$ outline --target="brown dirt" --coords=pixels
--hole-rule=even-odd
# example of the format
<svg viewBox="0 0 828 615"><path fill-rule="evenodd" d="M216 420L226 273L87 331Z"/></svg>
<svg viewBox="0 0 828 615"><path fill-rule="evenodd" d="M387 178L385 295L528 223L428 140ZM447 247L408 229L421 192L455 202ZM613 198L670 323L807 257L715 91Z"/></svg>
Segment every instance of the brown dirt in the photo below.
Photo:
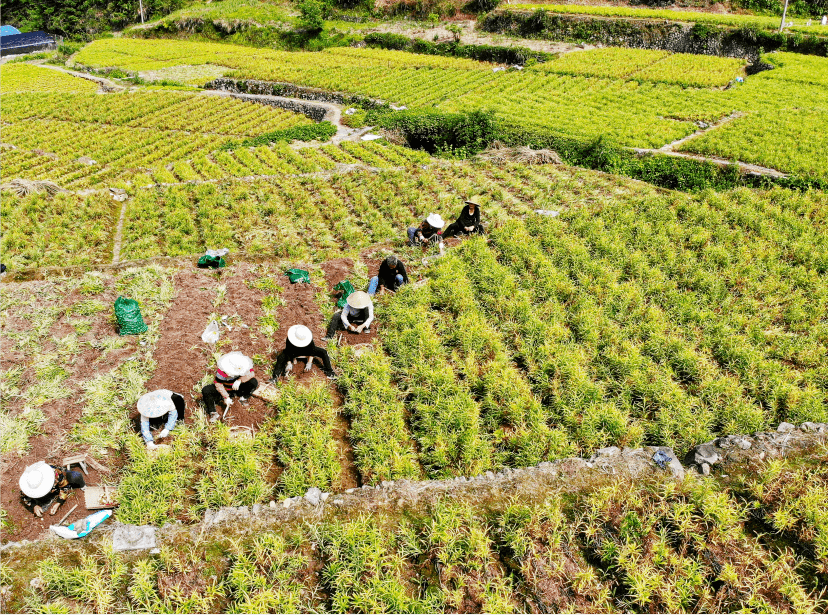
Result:
<svg viewBox="0 0 828 615"><path fill-rule="evenodd" d="M78 403L82 395L80 383L106 371L137 350L138 338L130 335L121 338L125 343L124 348L111 351L102 358L102 351L93 347L88 343L117 335L111 319L111 310L106 310L85 318L92 323L91 329L79 338L81 346L78 353L63 365L70 374L63 384L70 396L44 404L40 407L47 420L40 426L43 433L30 439L30 448L25 454L11 453L3 455L0 464L3 488L0 494L0 504L7 513L12 526L3 530L0 537L3 541L37 538L76 504L78 508L64 521L67 525L90 514L85 505L82 491L75 491L54 517L45 512L43 518L37 518L23 506L17 486L20 475L25 467L41 460L58 466L64 457L87 452L88 447L75 445L68 441L67 436L82 414L83 406ZM49 292L52 282L25 282L16 289L7 284L3 292L12 295L18 291L34 291L41 299L41 305L57 304L68 306L90 298L98 299L106 305L112 305L118 296L110 280L104 292L90 297L82 295L76 290L65 296L59 293ZM9 352L4 348L13 342L7 341L10 333L30 329L29 322L21 318L5 318L3 325L4 351L0 361L2 371L28 363L33 358L22 352ZM63 314L52 326L41 348L41 352L55 351L51 336L62 337L74 331L68 322L69 318L82 318ZM111 481L110 473L101 473L88 465L88 475L84 477L87 484L96 485ZM93 456L111 471L124 461L116 455L105 458ZM21 377L21 388L35 384L37 377L30 365ZM4 409L14 416L22 410L23 399L17 398L9 401ZM152 318L145 314L145 323L152 324ZM72 470L80 471L79 465Z"/></svg>
<svg viewBox="0 0 828 615"><path fill-rule="evenodd" d="M239 350L250 356L260 355L266 362L256 367L256 376L261 384L269 379L276 351L284 346L288 328L294 324L306 324L320 340L327 328L315 298L317 289L314 285L290 283L286 276L276 273L276 282L284 288L284 305L276 312L280 327L272 340L257 332L263 292L244 283L260 276L250 273L250 264L241 263L217 272L187 266L176 273L173 280L176 294L159 327L160 339L153 355L157 365L154 374L145 385L147 390L165 388L181 393L187 402L186 423L192 423L196 412L202 411L199 383L212 362L213 349L200 340L212 313L239 317L247 327L233 326L231 332L222 327L219 352ZM67 381L72 396L41 406L47 418L43 426L44 434L31 439L31 449L24 455L5 455L0 462L3 483L2 508L7 511L13 528L2 533L2 540L36 539L76 503L80 504L67 520L67 524L91 514L83 504L83 492L74 493L55 517L36 518L21 505L16 484L24 467L41 459L56 464L66 455L84 452L83 448L70 445L65 438L82 414L80 383L102 372L137 350L137 338L127 335L125 347L110 352L102 359L100 350L85 344L69 367L71 374ZM257 428L271 411L264 401L254 397L246 404L234 403L227 417L228 425ZM359 476L353 461L353 452L347 435L348 425L344 418L337 422L334 432L343 465L343 489L359 485ZM83 343L116 335L108 310L90 317L92 329L79 338ZM353 260L342 258L322 264L328 289L351 275ZM122 455L97 459L112 471L105 476L90 467L86 482L91 485L115 481L114 474L127 461ZM24 352L6 352L0 358L0 367L4 370L32 360ZM319 364L306 374L301 364L294 368L293 376L299 383L323 377ZM28 329L29 321L9 315L3 322L3 333ZM377 336L374 327L371 334L341 333L342 343L365 343ZM51 335L63 336L73 331L67 316L62 316L52 328ZM109 287L106 292L94 297L110 305L118 294ZM66 297L56 297L63 305L90 298L74 293ZM217 306L212 305L220 284L227 286L226 298ZM31 384L36 375L30 367L20 380L23 386ZM6 408L14 415L22 409L21 400L12 400ZM50 282L23 282L18 288L46 285ZM342 399L334 383L329 383L339 406ZM369 262L373 275L380 264ZM52 349L49 342L43 350Z"/></svg>

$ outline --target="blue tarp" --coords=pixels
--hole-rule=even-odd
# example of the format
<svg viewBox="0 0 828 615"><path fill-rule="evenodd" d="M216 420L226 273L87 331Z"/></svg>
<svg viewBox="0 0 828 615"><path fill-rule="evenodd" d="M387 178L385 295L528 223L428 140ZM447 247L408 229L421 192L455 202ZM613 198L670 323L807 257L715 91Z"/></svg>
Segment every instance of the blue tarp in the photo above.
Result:
<svg viewBox="0 0 828 615"><path fill-rule="evenodd" d="M20 34L20 31L16 28L12 26L8 25L0 26L0 37L12 35Z"/></svg>
<svg viewBox="0 0 828 615"><path fill-rule="evenodd" d="M56 40L50 35L41 31L32 32L0 37L0 55L4 56L30 53L47 49L51 49L56 47Z"/></svg>

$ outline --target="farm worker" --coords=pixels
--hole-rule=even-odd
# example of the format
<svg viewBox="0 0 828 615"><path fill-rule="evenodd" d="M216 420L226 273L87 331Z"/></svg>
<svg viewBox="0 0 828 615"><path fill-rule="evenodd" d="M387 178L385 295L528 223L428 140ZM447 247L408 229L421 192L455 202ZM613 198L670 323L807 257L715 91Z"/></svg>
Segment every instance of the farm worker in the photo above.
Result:
<svg viewBox="0 0 828 615"><path fill-rule="evenodd" d="M381 264L379 270L378 275L371 278L367 292L369 296L374 296L378 290L385 288L392 292L396 291L401 285L409 282L404 264L395 255L389 255Z"/></svg>
<svg viewBox="0 0 828 615"><path fill-rule="evenodd" d="M484 230L480 222L480 207L477 197L473 197L465 202L465 205L456 221L448 226L442 234L444 238L452 237L461 234L469 234L476 233L483 234Z"/></svg>
<svg viewBox="0 0 828 615"><path fill-rule="evenodd" d="M137 407L141 416L140 423L140 430L148 449L157 449L151 430L151 423L157 423L166 415L166 422L158 437L163 438L167 437L174 428L178 420L184 420L186 404L183 396L165 389L160 389L145 394L137 401Z"/></svg>
<svg viewBox="0 0 828 615"><path fill-rule="evenodd" d="M370 332L370 325L374 318L373 311L373 304L370 296L365 292L361 291L357 291L350 294L347 298L345 308L336 312L331 319L327 330L326 339L332 339L338 330L345 330L357 333L366 332Z"/></svg>
<svg viewBox="0 0 828 615"><path fill-rule="evenodd" d="M289 328L285 348L277 355L271 381L275 381L282 376L287 377L291 371L295 362L303 358L306 362L304 371L308 372L312 367L314 356L321 360L326 377L333 379L334 375L329 355L325 349L316 346L313 341L313 335L310 329L303 325L294 325Z"/></svg>
<svg viewBox="0 0 828 615"><path fill-rule="evenodd" d="M85 488L85 482L81 473L50 465L43 461L27 466L19 480L19 485L23 494L22 499L24 505L32 510L37 517L42 517L43 508L53 504L49 512L53 516L69 496L73 488Z"/></svg>
<svg viewBox="0 0 828 615"><path fill-rule="evenodd" d="M219 418L215 404L222 399L228 409L233 402L231 395L238 395L240 402L246 402L249 397L258 387L258 382L255 378L252 359L237 350L223 355L218 359L216 372L213 383L203 387L202 392L205 407L211 422L216 422Z"/></svg>
<svg viewBox="0 0 828 615"><path fill-rule="evenodd" d="M439 214L430 214L422 224L418 228L411 227L407 229L409 245L422 245L424 253L429 243L437 243L441 254L443 253L443 238L440 232L445 223Z"/></svg>

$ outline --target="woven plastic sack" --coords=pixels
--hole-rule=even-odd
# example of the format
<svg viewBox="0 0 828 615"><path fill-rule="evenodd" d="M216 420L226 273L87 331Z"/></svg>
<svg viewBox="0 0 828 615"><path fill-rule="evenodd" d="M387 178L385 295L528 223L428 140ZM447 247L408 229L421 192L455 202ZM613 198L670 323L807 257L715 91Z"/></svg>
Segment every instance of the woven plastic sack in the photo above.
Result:
<svg viewBox="0 0 828 615"><path fill-rule="evenodd" d="M213 256L205 254L200 257L198 261L198 268L221 268L226 266L226 262L222 257L218 256Z"/></svg>
<svg viewBox="0 0 828 615"><path fill-rule="evenodd" d="M118 297L114 305L116 318L118 322L120 335L137 334L143 333L147 331L148 327L143 321L138 302L132 299L128 299L123 297Z"/></svg>
<svg viewBox="0 0 828 615"><path fill-rule="evenodd" d="M344 308L347 302L348 296L356 291L350 282L351 281L346 280L337 284L334 288L334 292L342 291L342 295L337 303L337 307Z"/></svg>
<svg viewBox="0 0 828 615"><path fill-rule="evenodd" d="M304 270L298 269L291 269L286 272L288 276L291 283L297 283L301 282L310 283L309 272Z"/></svg>

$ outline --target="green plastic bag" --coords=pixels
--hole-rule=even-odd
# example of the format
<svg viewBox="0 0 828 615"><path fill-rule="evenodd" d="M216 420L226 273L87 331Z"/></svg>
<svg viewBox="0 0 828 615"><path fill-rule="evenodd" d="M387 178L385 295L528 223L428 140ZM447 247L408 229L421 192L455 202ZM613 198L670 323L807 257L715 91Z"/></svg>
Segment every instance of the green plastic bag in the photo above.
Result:
<svg viewBox="0 0 828 615"><path fill-rule="evenodd" d="M139 305L137 301L119 296L114 305L116 318L118 322L120 335L130 335L140 334L146 332L148 328L142 318Z"/></svg>
<svg viewBox="0 0 828 615"><path fill-rule="evenodd" d="M212 256L205 254L200 257L198 261L198 268L221 268L226 266L226 262L222 257L218 256Z"/></svg>
<svg viewBox="0 0 828 615"><path fill-rule="evenodd" d="M298 269L291 269L286 272L288 276L291 283L296 283L303 282L310 283L309 272L304 270Z"/></svg>
<svg viewBox="0 0 828 615"><path fill-rule="evenodd" d="M350 281L346 280L339 283L334 287L333 291L342 291L342 296L337 303L337 307L344 308L347 302L347 298L351 293L356 292Z"/></svg>

